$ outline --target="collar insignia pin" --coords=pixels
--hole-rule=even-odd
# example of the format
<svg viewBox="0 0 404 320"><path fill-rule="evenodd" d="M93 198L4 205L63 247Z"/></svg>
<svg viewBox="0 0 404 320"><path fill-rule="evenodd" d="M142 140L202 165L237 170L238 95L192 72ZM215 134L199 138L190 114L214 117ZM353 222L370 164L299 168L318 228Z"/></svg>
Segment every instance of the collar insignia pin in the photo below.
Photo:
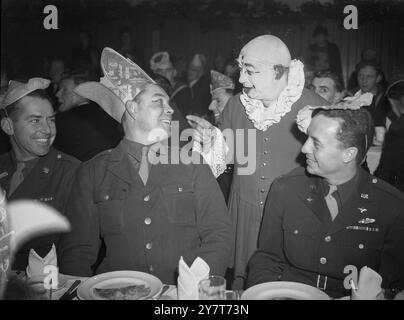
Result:
<svg viewBox="0 0 404 320"><path fill-rule="evenodd" d="M367 209L365 208L358 208L358 210L359 210L361 214L367 212Z"/></svg>
<svg viewBox="0 0 404 320"><path fill-rule="evenodd" d="M308 198L306 199L309 203L313 201L313 199L312 198Z"/></svg>
<svg viewBox="0 0 404 320"><path fill-rule="evenodd" d="M362 192L361 197L361 198L366 199L370 198L369 197L368 194L363 194Z"/></svg>

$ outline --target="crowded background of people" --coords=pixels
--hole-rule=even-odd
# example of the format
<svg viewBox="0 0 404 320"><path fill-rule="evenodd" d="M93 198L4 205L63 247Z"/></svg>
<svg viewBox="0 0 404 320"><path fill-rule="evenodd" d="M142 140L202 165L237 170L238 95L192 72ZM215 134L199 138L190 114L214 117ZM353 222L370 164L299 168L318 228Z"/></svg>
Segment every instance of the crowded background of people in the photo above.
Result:
<svg viewBox="0 0 404 320"><path fill-rule="evenodd" d="M198 8L209 14L216 11L216 18L207 23L199 13L194 20L185 12L188 6L179 1L173 4L172 18L165 10L166 6L122 0L110 12L102 5L97 18L83 12L96 8L92 5L60 3L60 28L52 31L30 26L44 17L37 17L22 28L16 14L24 0L6 3L7 10L2 23L0 166L0 190L4 190L6 201L28 198L45 202L67 217L72 227L72 232L51 234L28 242L17 252L11 269L19 273L27 270L32 248L40 258L56 256L61 273L83 277L119 270L135 270L153 274L169 285L176 285L179 259L189 265L200 258L214 274L226 277L228 289L242 290L267 281L295 281L315 286L336 299L348 294L343 286L343 266L352 263L359 269L367 264L382 276L384 287L404 290L403 266L404 162L404 42L400 37L404 31L395 14L377 25L372 19L364 20L357 31L341 28L343 16L325 16L320 21L313 16L330 8L325 4L293 10L253 1L248 6L240 0L229 13L233 18L224 18L220 5L201 0L190 12ZM346 224L361 208L366 194L375 196L377 203L388 202L390 214L383 217L377 212L380 229L368 237L351 239L360 249L345 250L352 232ZM339 262L327 270L325 254L312 249L330 235L336 243L325 240ZM300 132L297 124L302 110L315 109L308 131ZM321 223L321 230L313 231L305 224L311 205ZM175 150L185 151L186 155L203 163L176 163ZM151 163L150 154L159 157L169 154L169 162L162 164ZM332 209L326 201L336 187L338 205ZM379 249L365 256L361 247L370 241ZM245 140L230 140L225 134L230 131L242 134ZM317 242L301 241L305 229ZM250 164L235 155L251 152ZM38 0L27 11L36 10L45 2ZM391 29L388 40L378 36ZM30 40L17 41L14 33ZM336 223L340 229L327 235ZM351 259L357 250L362 259ZM297 214L294 206L307 208ZM318 277L325 277L325 284L319 285ZM265 22L266 17L275 17L272 23ZM67 21L77 13L77 21ZM313 254L306 256L303 246ZM404 6L398 6L398 12L404 12Z"/></svg>

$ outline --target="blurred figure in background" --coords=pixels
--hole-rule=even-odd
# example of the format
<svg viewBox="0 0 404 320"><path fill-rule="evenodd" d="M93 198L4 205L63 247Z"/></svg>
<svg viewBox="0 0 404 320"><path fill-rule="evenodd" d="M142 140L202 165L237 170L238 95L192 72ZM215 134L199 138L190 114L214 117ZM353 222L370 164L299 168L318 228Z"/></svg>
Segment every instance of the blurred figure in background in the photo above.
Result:
<svg viewBox="0 0 404 320"><path fill-rule="evenodd" d="M363 62L369 62L377 64L378 63L377 54L376 50L369 48L362 51L361 55L361 59L357 64L354 71L352 73L349 78L347 86L347 90L353 94L359 90L358 75L358 68L361 64ZM380 71L382 76L382 77L380 81L380 84L384 90L387 86L386 78L382 70Z"/></svg>
<svg viewBox="0 0 404 320"><path fill-rule="evenodd" d="M48 88L47 87L47 92L50 98L52 103L56 110L57 112L59 106L57 96L56 98L56 93L57 93L59 89L59 85L63 74L66 69L66 62L63 58L59 57L55 57L50 60L49 64L49 68L47 71L47 75L51 81L51 82Z"/></svg>
<svg viewBox="0 0 404 320"><path fill-rule="evenodd" d="M310 44L307 48L304 54L304 59L305 65L310 65L314 67L317 67L318 71L323 71L328 69L338 76L342 79L342 67L341 62L340 51L337 44L328 42L328 38L329 34L327 28L320 24L319 23L314 30L312 35L314 39L314 43Z"/></svg>
<svg viewBox="0 0 404 320"><path fill-rule="evenodd" d="M332 104L339 103L337 102L341 101L344 95L344 90L342 82L338 76L328 71L323 72L319 72L315 74L313 79L311 82L311 89L315 91L319 95Z"/></svg>
<svg viewBox="0 0 404 320"><path fill-rule="evenodd" d="M99 59L96 48L93 46L91 36L89 32L85 30L81 30L79 33L79 40L78 44L73 47L72 54L72 64L73 70L78 70L84 74L85 72L90 80L98 80L100 76L100 70L98 64Z"/></svg>
<svg viewBox="0 0 404 320"><path fill-rule="evenodd" d="M233 96L235 84L231 78L214 70L211 70L211 83L210 88L211 90L212 100L209 106L209 110L213 112L214 118L213 122L215 126L219 126L221 124L219 122L220 116L224 109L229 99ZM227 204L228 201L232 180L234 165L232 164L227 164L225 171L217 178L217 180L222 191Z"/></svg>
<svg viewBox="0 0 404 320"><path fill-rule="evenodd" d="M56 116L56 126L58 130L54 145L58 149L83 161L87 161L102 151L113 148L119 143L123 135L123 131L119 123L114 120L107 114L94 102L88 100L80 96L74 92L75 87L84 82L88 81L87 75L73 72L68 72L63 75L57 97L60 104L59 111Z"/></svg>
<svg viewBox="0 0 404 320"><path fill-rule="evenodd" d="M169 91L165 90L170 97L170 101L175 104L176 108L178 108L182 115L185 116L189 114L192 106L192 99L191 90L188 85L180 81L180 80L177 76L177 71L172 62L168 53L169 52L158 52L151 57L150 62L150 68L154 73L162 76L168 80L170 87ZM167 87L162 82L164 90ZM174 113L174 117L176 117L175 112ZM153 77L156 82L157 80Z"/></svg>
<svg viewBox="0 0 404 320"><path fill-rule="evenodd" d="M122 29L121 30L119 36L120 41L119 52L121 52L123 56L127 57L128 58L140 66L140 67L145 68L147 67L145 58L144 53L142 49L134 45L132 41L132 32L130 28L126 27Z"/></svg>
<svg viewBox="0 0 404 320"><path fill-rule="evenodd" d="M375 174L391 184L403 192L404 192L404 79L397 81L390 86L386 92L386 95L391 105L392 110L398 118L392 122L387 132L379 166Z"/></svg>
<svg viewBox="0 0 404 320"><path fill-rule="evenodd" d="M0 97L0 101L2 101L7 90L8 86L8 74L6 69L4 65L1 68L1 78ZM9 151L11 147L8 136L3 130L0 130L0 155L4 153Z"/></svg>
<svg viewBox="0 0 404 320"><path fill-rule="evenodd" d="M208 109L210 102L210 88L209 90L210 81L208 77L205 73L206 63L206 57L202 54L195 54L190 63L188 67L188 79L189 85L191 89L192 95L192 107L191 112L193 115L197 115L201 117L208 117L209 113Z"/></svg>
<svg viewBox="0 0 404 320"><path fill-rule="evenodd" d="M375 129L375 136L373 142L376 145L382 145L386 129L385 127L386 123L386 111L388 107L384 105L388 102L384 98L383 100L384 91L380 84L383 78L383 76L380 65L376 63L372 62L363 62L358 65L358 81L361 94L368 92L373 94L373 98L372 102L370 106L365 106L364 108L369 111L372 117L374 123Z"/></svg>

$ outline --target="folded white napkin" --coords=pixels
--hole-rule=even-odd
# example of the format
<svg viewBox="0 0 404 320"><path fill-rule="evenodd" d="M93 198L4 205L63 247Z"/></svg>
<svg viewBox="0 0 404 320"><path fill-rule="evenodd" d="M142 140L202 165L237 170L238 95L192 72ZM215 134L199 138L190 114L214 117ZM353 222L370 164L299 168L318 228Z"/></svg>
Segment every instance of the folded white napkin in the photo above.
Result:
<svg viewBox="0 0 404 320"><path fill-rule="evenodd" d="M351 297L352 300L375 300L378 294L381 292L382 288L381 289L382 278L379 274L370 268L366 266L361 268L358 281L357 290L352 290Z"/></svg>
<svg viewBox="0 0 404 320"><path fill-rule="evenodd" d="M210 267L202 258L198 257L193 262L191 267L188 266L183 259L182 256L179 261L179 275L177 281L178 300L199 300L198 287L199 281L209 277Z"/></svg>
<svg viewBox="0 0 404 320"><path fill-rule="evenodd" d="M34 249L30 249L28 265L26 269L26 273L28 278L33 278L38 279L45 278L46 274L44 272L44 266L49 265L57 266L57 259L56 248L54 244L53 244L51 249L48 253L44 258L40 257Z"/></svg>

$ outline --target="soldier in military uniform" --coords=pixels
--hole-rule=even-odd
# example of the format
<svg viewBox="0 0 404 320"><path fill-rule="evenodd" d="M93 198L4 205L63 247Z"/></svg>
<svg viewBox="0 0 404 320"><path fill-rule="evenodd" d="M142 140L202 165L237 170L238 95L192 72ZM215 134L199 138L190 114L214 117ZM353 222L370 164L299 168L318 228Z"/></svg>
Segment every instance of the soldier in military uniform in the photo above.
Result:
<svg viewBox="0 0 404 320"><path fill-rule="evenodd" d="M383 279L382 288L404 289L404 195L395 188L365 172L360 166L372 140L373 134L373 127L370 115L366 110L321 110L312 120L308 129L308 138L301 150L306 156L307 169L298 168L274 181L267 199L259 240L259 246L248 264L248 287L265 282L282 280L300 282L320 288L333 297L341 297L349 294L350 287L345 280L350 270L359 270L364 266L368 266L380 274Z"/></svg>
<svg viewBox="0 0 404 320"><path fill-rule="evenodd" d="M175 163L171 157L173 150L163 143L170 136L172 115L173 111L169 105L169 98L163 89L158 86L135 64L124 59L111 50L104 49L103 55L109 55L105 60L108 64L102 68L116 88L121 81L114 77L115 65L129 72L133 80L128 90L138 93L124 105L121 100L115 98L115 104L98 102L104 109L118 120L122 120L125 133L125 137L116 148L102 153L81 166L71 195L68 216L72 225L72 232L63 237L62 251L59 259L61 272L74 275L92 276L92 267L96 262L102 239L106 247L106 255L95 273L119 270L133 270L151 273L167 284L176 284L178 263L181 255L190 266L197 257L201 258L209 265L211 274L224 275L232 249L232 232L225 201L208 165ZM84 88L97 90L93 83L80 85L76 90L83 96L93 99L102 95L104 101L107 93L94 94L85 92ZM157 157L166 157L167 161L158 164ZM106 87L98 87L107 91L112 94Z"/></svg>
<svg viewBox="0 0 404 320"><path fill-rule="evenodd" d="M23 199L34 199L46 203L64 214L68 196L73 180L75 171L79 164L78 160L51 147L56 134L56 129L54 121L54 111L45 90L49 85L49 80L38 78L34 78L25 83L11 81L7 92L1 104L1 128L9 136L12 147L11 151L0 156L0 187L6 191L6 200ZM33 248L39 256L44 256L50 251L53 242L56 246L60 235L54 234L33 239L25 244L16 254L13 269L18 270L26 270L29 250Z"/></svg>

